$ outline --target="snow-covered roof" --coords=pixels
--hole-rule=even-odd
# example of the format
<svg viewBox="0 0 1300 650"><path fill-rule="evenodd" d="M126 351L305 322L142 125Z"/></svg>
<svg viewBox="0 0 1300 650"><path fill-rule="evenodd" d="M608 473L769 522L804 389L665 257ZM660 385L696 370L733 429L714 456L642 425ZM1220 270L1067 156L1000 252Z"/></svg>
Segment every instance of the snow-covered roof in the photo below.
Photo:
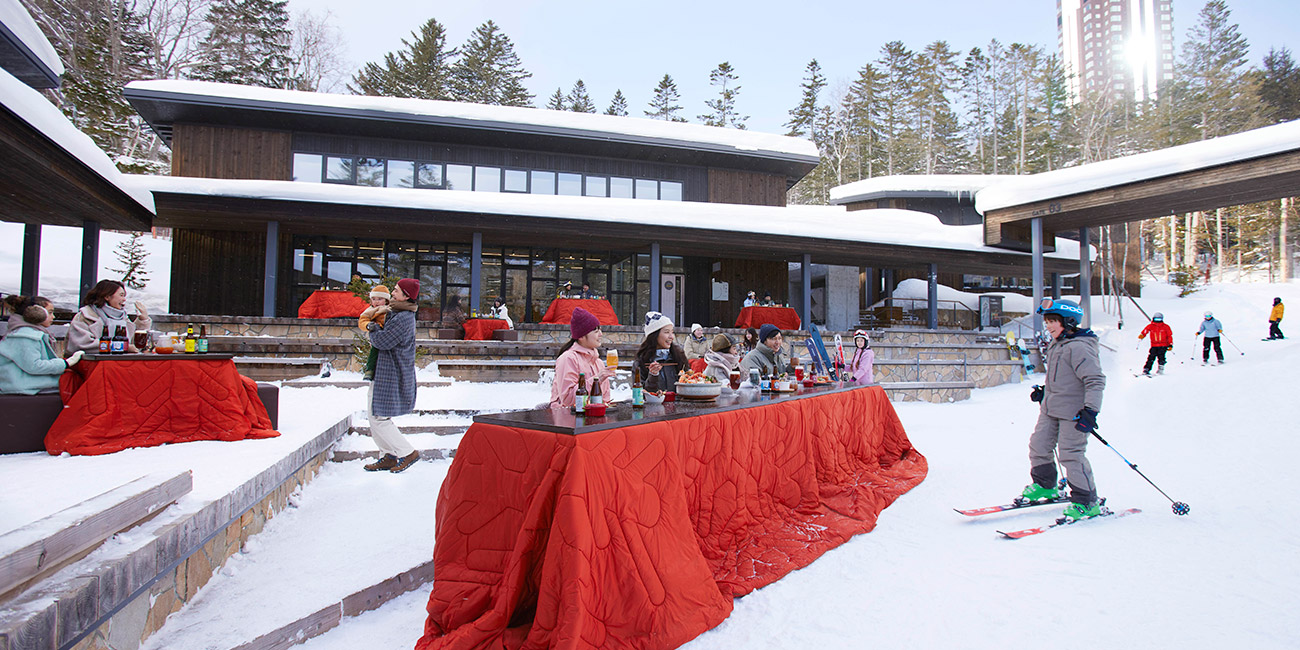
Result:
<svg viewBox="0 0 1300 650"><path fill-rule="evenodd" d="M764 234L805 238L810 237L867 243L976 252L1000 255L1029 255L984 245L982 225L946 226L933 215L908 210L882 209L871 211L869 217L852 218L843 206L759 206L697 202L655 201L628 199L372 187L285 181L239 180L127 175L127 181L142 190L191 195L310 202L576 220L642 225L647 228L662 227L693 228L751 233L760 228ZM1078 242L1058 237L1055 251L1047 257L1078 260Z"/></svg>
<svg viewBox="0 0 1300 650"><path fill-rule="evenodd" d="M364 120L406 121L445 126L540 134L587 139L625 141L668 147L699 149L751 156L770 157L813 164L820 161L818 149L812 142L799 138L741 130L631 117L420 99L318 93L186 80L131 81L125 88L130 99L159 99L302 114L343 116Z"/></svg>
<svg viewBox="0 0 1300 650"><path fill-rule="evenodd" d="M976 210L982 214L995 210L1168 176L1300 149L1300 119L1231 135L1149 152L1032 175L1014 177L982 189L976 193Z"/></svg>
<svg viewBox="0 0 1300 650"><path fill-rule="evenodd" d="M0 0L0 39L8 41L18 55L27 60L28 64L42 68L41 72L57 85L57 79L64 73L64 67L54 48L44 35L31 16L18 0Z"/></svg>
<svg viewBox="0 0 1300 650"><path fill-rule="evenodd" d="M950 197L959 199L973 197L977 191L994 184L1015 177L1006 175L946 174L916 174L884 176L865 179L832 188L829 195L830 203L840 205L861 201L908 196L938 198Z"/></svg>
<svg viewBox="0 0 1300 650"><path fill-rule="evenodd" d="M104 152L85 134L79 130L52 104L40 93L24 84L8 73L0 69L0 104L88 168L125 193L150 212L154 211L153 196L148 190L137 185L124 183L124 176ZM35 192L41 188L30 188Z"/></svg>

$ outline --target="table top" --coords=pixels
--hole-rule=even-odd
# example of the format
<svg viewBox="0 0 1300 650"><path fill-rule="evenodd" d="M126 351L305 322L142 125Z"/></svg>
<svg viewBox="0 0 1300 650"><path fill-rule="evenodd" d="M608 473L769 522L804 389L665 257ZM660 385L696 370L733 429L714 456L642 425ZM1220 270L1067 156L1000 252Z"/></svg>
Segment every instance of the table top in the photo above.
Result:
<svg viewBox="0 0 1300 650"><path fill-rule="evenodd" d="M568 408L554 408L479 415L473 418L473 422L538 430L571 435L611 429L761 406L775 402L803 399L864 388L877 385L849 382L836 382L825 386L803 387L792 393L763 393L746 387L734 392L724 387L724 393L714 400L687 400L679 394L674 402L647 405L641 409L634 409L628 401L611 405L604 416L588 417L572 413Z"/></svg>
<svg viewBox="0 0 1300 650"><path fill-rule="evenodd" d="M83 359L91 361L142 361L165 360L203 360L216 361L233 359L234 355L229 353L172 353L166 354L152 353L102 354L96 353L84 354Z"/></svg>

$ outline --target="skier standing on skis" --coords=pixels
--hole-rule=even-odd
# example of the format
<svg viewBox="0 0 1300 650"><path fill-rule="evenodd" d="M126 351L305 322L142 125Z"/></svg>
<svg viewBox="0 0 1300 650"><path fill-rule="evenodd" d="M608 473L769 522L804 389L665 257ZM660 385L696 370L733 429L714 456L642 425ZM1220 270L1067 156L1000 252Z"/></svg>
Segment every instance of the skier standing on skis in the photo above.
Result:
<svg viewBox="0 0 1300 650"><path fill-rule="evenodd" d="M1285 338L1280 328L1280 323L1283 317L1284 310L1284 306L1280 297L1275 297L1269 319L1270 326L1268 340L1281 339Z"/></svg>
<svg viewBox="0 0 1300 650"><path fill-rule="evenodd" d="M1203 365L1208 364L1211 347L1213 347L1216 355L1218 364L1224 364L1224 358L1220 340L1223 330L1222 325L1213 315L1211 311L1204 312L1204 318L1196 335L1203 336Z"/></svg>
<svg viewBox="0 0 1300 650"><path fill-rule="evenodd" d="M1046 386L1034 386L1030 400L1041 403L1039 418L1029 441L1030 475L1033 482L1023 490L1021 497L1032 502L1059 499L1062 495L1058 488L1054 452L1066 474L1071 504L1064 511L1065 518L1074 520L1098 516L1101 512L1092 472L1086 453L1089 435L1095 431L1106 379L1100 366L1098 337L1090 330L1078 327L1084 312L1074 301L1047 299L1043 301L1037 312L1043 315L1044 329L1052 338L1045 353Z"/></svg>
<svg viewBox="0 0 1300 650"><path fill-rule="evenodd" d="M1166 363L1166 352L1172 351L1173 339L1171 328L1166 324L1162 313L1157 312L1153 315L1152 320L1139 335L1140 340L1151 335L1149 355L1143 369L1143 375L1149 375L1154 363L1158 360L1158 366L1157 374L1163 374Z"/></svg>

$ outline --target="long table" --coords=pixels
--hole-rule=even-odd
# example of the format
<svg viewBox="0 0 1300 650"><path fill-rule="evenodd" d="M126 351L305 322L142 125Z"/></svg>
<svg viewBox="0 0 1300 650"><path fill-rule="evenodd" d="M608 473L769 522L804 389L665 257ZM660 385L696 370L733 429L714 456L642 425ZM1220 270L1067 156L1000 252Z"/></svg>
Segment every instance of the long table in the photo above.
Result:
<svg viewBox="0 0 1300 650"><path fill-rule="evenodd" d="M752 306L743 308L736 318L735 327L740 328L757 328L764 324L772 324L783 330L799 330L801 326L801 320L796 310L786 307L772 307Z"/></svg>
<svg viewBox="0 0 1300 650"><path fill-rule="evenodd" d="M810 563L827 550L875 527L879 512L926 477L927 459L914 449L880 386L843 384L781 396L744 390L704 403L681 401L638 409L620 403L601 418L583 418L560 408L477 416L459 446L436 503L435 580L419 650L438 648L603 647L674 648L722 622L732 610L732 600Z"/></svg>
<svg viewBox="0 0 1300 650"><path fill-rule="evenodd" d="M45 446L50 454L94 455L116 452L122 449L201 440L230 441L278 436L257 391L256 382L239 374L230 354L134 354L116 355L88 354L60 378L60 392L66 405L46 435Z"/></svg>
<svg viewBox="0 0 1300 650"><path fill-rule="evenodd" d="M617 316L608 300L602 299L583 299L557 298L550 303L541 321L543 323L569 324L574 309L581 307L592 313L602 326L614 326L619 325Z"/></svg>

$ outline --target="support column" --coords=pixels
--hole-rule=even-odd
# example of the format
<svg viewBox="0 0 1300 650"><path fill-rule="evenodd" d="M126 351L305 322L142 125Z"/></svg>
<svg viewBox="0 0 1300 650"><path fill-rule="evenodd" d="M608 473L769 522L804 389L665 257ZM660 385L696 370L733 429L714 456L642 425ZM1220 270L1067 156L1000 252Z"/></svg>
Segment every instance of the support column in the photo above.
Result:
<svg viewBox="0 0 1300 650"><path fill-rule="evenodd" d="M482 303L481 299L482 247L482 233L474 232L472 236L472 242L469 304L466 308L466 313L479 311Z"/></svg>
<svg viewBox="0 0 1300 650"><path fill-rule="evenodd" d="M1051 295L1054 300L1060 300L1062 293L1062 285L1061 278L1059 273L1050 273L1051 289Z"/></svg>
<svg viewBox="0 0 1300 650"><path fill-rule="evenodd" d="M83 224L83 236L80 277L80 289L77 302L88 293L98 281L98 256L100 236L100 225L98 221L85 220Z"/></svg>
<svg viewBox="0 0 1300 650"><path fill-rule="evenodd" d="M933 331L938 328L938 285L937 278L938 272L936 263L928 263L928 320L927 327Z"/></svg>
<svg viewBox="0 0 1300 650"><path fill-rule="evenodd" d="M661 311L661 273L660 246L658 242L652 242L650 256L650 276L649 280L650 288L650 298L649 311Z"/></svg>
<svg viewBox="0 0 1300 650"><path fill-rule="evenodd" d="M39 294L39 262L41 242L41 224L26 224L24 231L23 253L19 294L31 297Z"/></svg>
<svg viewBox="0 0 1300 650"><path fill-rule="evenodd" d="M888 299L892 298L895 281L894 282L895 274L893 268L883 270L883 274L884 278L883 283L883 294L881 297L884 299ZM887 302L887 306L893 304Z"/></svg>
<svg viewBox="0 0 1300 650"><path fill-rule="evenodd" d="M264 282L263 317L274 317L277 298L279 261L278 257L279 249L279 226L278 221L273 220L267 222L264 264Z"/></svg>
<svg viewBox="0 0 1300 650"><path fill-rule="evenodd" d="M1033 301L1032 305L1033 327L1035 335L1042 331L1042 317L1037 311L1044 296L1044 264L1043 257L1044 253L1043 234L1041 217L1031 219L1032 274L1032 292Z"/></svg>
<svg viewBox="0 0 1300 650"><path fill-rule="evenodd" d="M1080 229L1079 234L1080 249L1079 266L1080 270L1079 279L1079 290L1080 304L1084 314L1084 321L1080 327L1091 327L1091 272L1090 249L1090 231L1086 227Z"/></svg>
<svg viewBox="0 0 1300 650"><path fill-rule="evenodd" d="M878 300L878 278L875 267L866 267L864 275L865 292L863 309L867 309Z"/></svg>
<svg viewBox="0 0 1300 650"><path fill-rule="evenodd" d="M800 315L803 329L810 331L813 323L812 315L811 286L812 271L811 266L811 258L810 254L803 254L801 259L800 276L801 297L800 302Z"/></svg>

